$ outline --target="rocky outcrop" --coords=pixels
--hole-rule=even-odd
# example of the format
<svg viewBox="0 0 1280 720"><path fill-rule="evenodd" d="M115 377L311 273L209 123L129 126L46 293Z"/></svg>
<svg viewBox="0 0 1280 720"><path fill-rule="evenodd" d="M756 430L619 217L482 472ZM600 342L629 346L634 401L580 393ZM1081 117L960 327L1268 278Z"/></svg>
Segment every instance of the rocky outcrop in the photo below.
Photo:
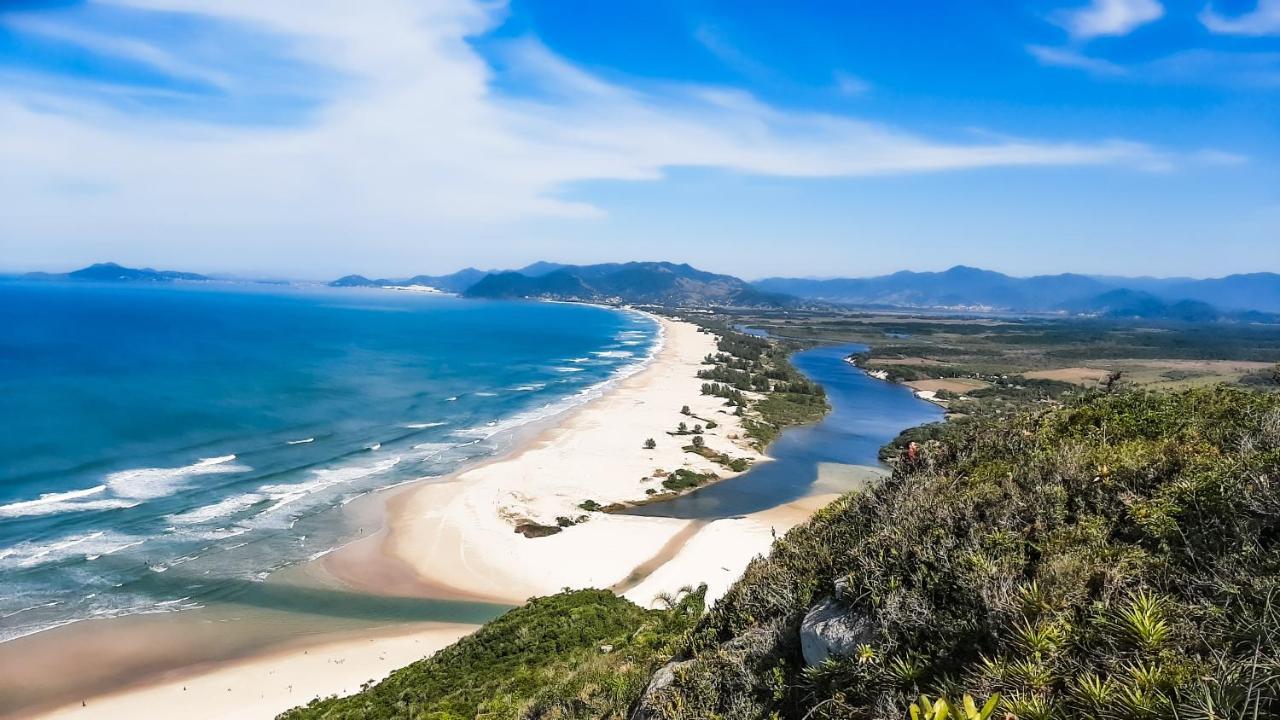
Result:
<svg viewBox="0 0 1280 720"><path fill-rule="evenodd" d="M859 645L870 643L874 634L874 627L869 618L853 612L836 598L826 598L808 611L800 625L800 637L801 649L806 665L816 665L833 656L852 656Z"/></svg>

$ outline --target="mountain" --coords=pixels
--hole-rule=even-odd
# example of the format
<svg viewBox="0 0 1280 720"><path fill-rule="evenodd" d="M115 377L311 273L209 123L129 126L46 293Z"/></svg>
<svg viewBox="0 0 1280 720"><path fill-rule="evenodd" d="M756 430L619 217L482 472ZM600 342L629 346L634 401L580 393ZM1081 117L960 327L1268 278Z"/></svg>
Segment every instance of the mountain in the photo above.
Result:
<svg viewBox="0 0 1280 720"><path fill-rule="evenodd" d="M491 298L533 298L593 301L619 301L628 303L697 306L784 306L794 303L794 299L784 295L760 290L738 278L699 270L688 265L663 262L632 262L579 266L564 266L541 275L530 275L524 272L511 271L488 275L463 293L468 297Z"/></svg>
<svg viewBox="0 0 1280 720"><path fill-rule="evenodd" d="M790 294L806 299L853 305L948 308L958 307L1021 311L1049 311L1089 301L1112 290L1127 290L1145 293L1166 302L1195 301L1228 311L1280 312L1280 274L1268 272L1228 276L1216 279L1095 277L1077 274L1044 275L1019 278L992 271L963 266L957 266L943 272L900 272L885 276L820 280L773 277L753 283L760 290Z"/></svg>
<svg viewBox="0 0 1280 720"><path fill-rule="evenodd" d="M381 287L395 283L392 281L384 279L372 280L364 276L356 274L352 274L337 279L327 284L331 287Z"/></svg>
<svg viewBox="0 0 1280 720"><path fill-rule="evenodd" d="M997 272L964 266L957 266L943 272L920 272L904 271L885 276L865 278L820 280L781 278L770 278L754 283L756 287L766 291L791 294L804 298L836 303L860 305L886 305L906 307L985 307L997 309L1048 310L1064 302L1101 293L1111 288L1107 284L1084 275L1066 274L1025 278L1015 278Z"/></svg>
<svg viewBox="0 0 1280 720"><path fill-rule="evenodd" d="M331 287L379 287L420 285L431 287L448 292L460 293L490 273L470 267L456 272L445 275L417 275L409 278L397 279L384 278L372 279L358 274L346 275L327 284Z"/></svg>
<svg viewBox="0 0 1280 720"><path fill-rule="evenodd" d="M161 282L184 281L210 281L210 277L194 273L174 271L162 271L149 268L128 268L112 262L94 264L84 268L67 273L49 273L37 272L24 274L23 278L35 280L65 280L107 282Z"/></svg>
<svg viewBox="0 0 1280 720"><path fill-rule="evenodd" d="M1070 303L1061 308L1075 313L1094 314L1110 318L1125 319L1166 320L1185 322L1207 322L1230 318L1210 304L1195 300L1166 301L1148 292L1125 289L1115 289L1086 300Z"/></svg>
<svg viewBox="0 0 1280 720"><path fill-rule="evenodd" d="M485 277L490 272L468 267L451 274L434 276L428 275L418 275L403 281L390 283L400 285L424 285L448 292L461 293Z"/></svg>

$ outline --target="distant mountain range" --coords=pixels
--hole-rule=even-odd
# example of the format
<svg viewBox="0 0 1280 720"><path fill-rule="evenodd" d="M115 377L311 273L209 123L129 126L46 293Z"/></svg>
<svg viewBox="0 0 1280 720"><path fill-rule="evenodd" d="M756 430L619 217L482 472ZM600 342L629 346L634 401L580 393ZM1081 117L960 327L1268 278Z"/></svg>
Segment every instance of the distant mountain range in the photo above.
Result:
<svg viewBox="0 0 1280 720"><path fill-rule="evenodd" d="M683 264L664 262L637 262L582 265L536 262L516 270L490 271L468 268L449 274L390 279L348 275L327 284L334 287L386 287L425 286L474 298L525 298L703 307L715 306L783 308L817 304L910 309L1061 313L1103 317L1196 322L1215 320L1275 322L1280 310L1280 274L1265 272L1201 280L1186 278L1132 278L1067 274L1020 277L960 265L942 272L901 272L877 277L824 279L770 278L752 284L733 276L708 272ZM25 279L112 282L210 281L220 279L196 273L125 267L109 261L64 274L27 273Z"/></svg>
<svg viewBox="0 0 1280 720"><path fill-rule="evenodd" d="M983 309L1011 311L1062 311L1096 314L1122 313L1131 310L1143 313L1197 314L1205 310L1180 303L1191 300L1224 312L1280 312L1280 273L1254 273L1207 280L1105 277L1070 274L1047 275L1019 278L992 271L958 265L944 272L901 272L878 277L826 279L769 278L755 283L756 288L816 301L848 305L924 308ZM1132 294L1113 294L1122 290Z"/></svg>
<svg viewBox="0 0 1280 720"><path fill-rule="evenodd" d="M161 282L184 281L207 281L213 279L207 276L194 273L174 271L162 271L149 268L128 268L112 262L94 264L78 270L67 273L50 273L36 272L23 275L24 279L39 280L66 280L108 282Z"/></svg>

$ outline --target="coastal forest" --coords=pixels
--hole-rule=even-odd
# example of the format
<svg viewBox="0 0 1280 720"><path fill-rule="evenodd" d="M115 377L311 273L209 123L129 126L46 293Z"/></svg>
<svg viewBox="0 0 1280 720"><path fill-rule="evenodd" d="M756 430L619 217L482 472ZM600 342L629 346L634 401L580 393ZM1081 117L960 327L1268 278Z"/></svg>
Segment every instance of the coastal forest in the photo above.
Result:
<svg viewBox="0 0 1280 720"><path fill-rule="evenodd" d="M514 609L467 639L350 697L319 700L281 715L288 720L331 718L462 718L811 719L976 718L1138 720L1165 718L1208 720L1280 717L1280 393L1262 383L1211 384L1155 390L1113 381L1087 389L1056 382L1007 382L968 397L949 421L911 430L881 453L893 474L863 491L847 494L777 540L769 556L757 558L724 597L706 609L701 588L688 588L655 610L642 609L604 590L566 592ZM732 376L733 363L720 359L707 379L726 392L752 379ZM755 339L722 348L745 354L770 350ZM799 385L788 403L820 395Z"/></svg>

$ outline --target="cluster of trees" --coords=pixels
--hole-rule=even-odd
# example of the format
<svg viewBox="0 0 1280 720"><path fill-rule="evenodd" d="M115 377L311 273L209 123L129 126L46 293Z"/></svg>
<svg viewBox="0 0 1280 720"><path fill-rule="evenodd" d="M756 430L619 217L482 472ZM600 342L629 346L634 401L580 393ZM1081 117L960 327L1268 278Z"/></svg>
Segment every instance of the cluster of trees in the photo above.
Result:
<svg viewBox="0 0 1280 720"><path fill-rule="evenodd" d="M703 395L710 395L724 398L729 401L730 405L744 406L746 402L745 398L741 391L731 386L725 385L718 383L703 383L701 391Z"/></svg>
<svg viewBox="0 0 1280 720"><path fill-rule="evenodd" d="M740 370L721 365L717 365L711 368L699 370L697 376L702 379L716 381L727 384L739 390L750 390L758 392L768 392L771 388L771 382L766 374L754 374L747 370Z"/></svg>

